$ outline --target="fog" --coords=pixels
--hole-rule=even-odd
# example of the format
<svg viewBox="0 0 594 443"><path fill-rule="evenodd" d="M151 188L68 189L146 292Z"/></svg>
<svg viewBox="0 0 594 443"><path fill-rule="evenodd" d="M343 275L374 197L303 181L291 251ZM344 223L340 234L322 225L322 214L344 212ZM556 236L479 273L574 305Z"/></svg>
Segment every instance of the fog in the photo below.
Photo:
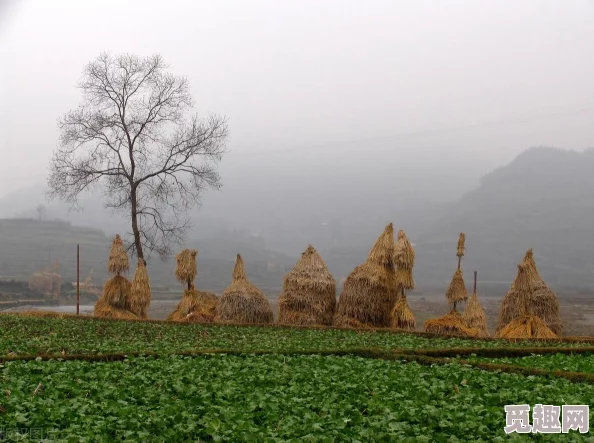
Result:
<svg viewBox="0 0 594 443"><path fill-rule="evenodd" d="M51 1L22 1L0 2L0 195L12 203L1 208L1 216L12 216L37 206L47 174L49 160L58 140L57 118L80 103L80 91L74 88L84 66L103 51L143 55L162 54L174 73L188 77L199 114L212 112L228 116L231 136L220 168L223 190L206 193L198 218L263 235L280 250L295 230L337 219L378 232L388 220L413 231L445 202L454 202L478 186L480 177L513 161L516 156L531 146L551 146L581 151L594 145L594 2L530 0L519 2L485 1L255 1ZM27 188L38 197L23 197ZM105 216L105 222L119 223Z"/></svg>

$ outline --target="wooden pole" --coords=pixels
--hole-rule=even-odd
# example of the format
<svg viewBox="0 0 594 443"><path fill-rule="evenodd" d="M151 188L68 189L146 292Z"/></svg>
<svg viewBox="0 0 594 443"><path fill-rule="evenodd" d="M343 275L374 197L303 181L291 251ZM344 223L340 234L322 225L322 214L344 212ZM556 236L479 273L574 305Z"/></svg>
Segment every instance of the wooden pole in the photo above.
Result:
<svg viewBox="0 0 594 443"><path fill-rule="evenodd" d="M474 274L474 289L473 293L476 293L477 287L477 272L475 269Z"/></svg>
<svg viewBox="0 0 594 443"><path fill-rule="evenodd" d="M80 259L79 248L79 244L77 244L77 297L76 314L79 315L80 311Z"/></svg>
<svg viewBox="0 0 594 443"><path fill-rule="evenodd" d="M458 269L457 267L458 271L461 267L461 262L462 256L458 256Z"/></svg>

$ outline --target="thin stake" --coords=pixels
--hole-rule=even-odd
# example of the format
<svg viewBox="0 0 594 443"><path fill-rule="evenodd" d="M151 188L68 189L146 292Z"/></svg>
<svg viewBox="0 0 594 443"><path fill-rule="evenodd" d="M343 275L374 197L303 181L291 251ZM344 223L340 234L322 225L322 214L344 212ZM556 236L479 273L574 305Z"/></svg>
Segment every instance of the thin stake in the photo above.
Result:
<svg viewBox="0 0 594 443"><path fill-rule="evenodd" d="M79 315L80 307L80 259L79 248L79 244L77 244L77 299L76 314Z"/></svg>
<svg viewBox="0 0 594 443"><path fill-rule="evenodd" d="M474 289L473 293L476 293L477 285L477 272L475 269L474 274Z"/></svg>
<svg viewBox="0 0 594 443"><path fill-rule="evenodd" d="M458 271L461 267L461 262L462 256L459 256L458 259Z"/></svg>

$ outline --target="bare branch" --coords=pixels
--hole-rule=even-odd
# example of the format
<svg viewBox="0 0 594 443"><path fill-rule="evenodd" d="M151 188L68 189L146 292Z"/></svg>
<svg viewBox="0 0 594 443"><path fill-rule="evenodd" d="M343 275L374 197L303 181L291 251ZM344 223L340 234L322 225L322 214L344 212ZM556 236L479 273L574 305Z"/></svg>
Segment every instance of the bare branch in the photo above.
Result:
<svg viewBox="0 0 594 443"><path fill-rule="evenodd" d="M85 67L79 86L83 95L83 102L80 107L67 113L59 120L60 142L52 157L48 182L50 198L60 198L75 206L80 194L89 190L102 189L106 207L126 215L130 220L134 238L133 247L139 257L144 258L143 246L149 255L153 252L164 258L170 254L172 244L181 242L189 224L187 213L200 199L203 191L208 188L220 188L220 180L216 168L224 153L228 132L226 119L215 115L202 119L193 115L188 121L185 116L193 104L187 79L165 72L168 67L159 55L143 58L127 54L114 57L106 52Z"/></svg>

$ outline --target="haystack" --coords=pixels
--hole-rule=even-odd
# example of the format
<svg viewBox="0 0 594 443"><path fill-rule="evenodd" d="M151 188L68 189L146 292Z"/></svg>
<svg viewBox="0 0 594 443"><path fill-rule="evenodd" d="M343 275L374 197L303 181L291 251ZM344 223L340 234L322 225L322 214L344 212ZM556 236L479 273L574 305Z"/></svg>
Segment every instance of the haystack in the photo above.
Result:
<svg viewBox="0 0 594 443"><path fill-rule="evenodd" d="M332 276L324 262L313 246L309 245L292 270L284 277L283 290L278 302L279 310L278 323L297 325L331 325L335 313L336 303L336 281Z"/></svg>
<svg viewBox="0 0 594 443"><path fill-rule="evenodd" d="M416 321L414 316L408 304L406 295L402 294L396 304L391 314L392 320L392 328L414 330L416 326Z"/></svg>
<svg viewBox="0 0 594 443"><path fill-rule="evenodd" d="M562 325L559 313L559 303L554 293L546 284L540 276L533 257L532 249L528 249L523 261L526 266L527 278L529 279L531 291L528 296L528 314L541 318L555 334L561 334L562 330ZM520 294L517 290L516 286L517 276L504 298L500 309L499 322L497 329L499 331L515 319L520 317L524 312L524 306L520 299Z"/></svg>
<svg viewBox="0 0 594 443"><path fill-rule="evenodd" d="M119 274L128 271L129 267L128 258L121 239L119 235L116 235L113 241L108 261L108 270L110 274L115 274L112 278L105 283L102 296L95 305L94 311L94 315L98 317L117 318L124 318L128 319L139 318L130 309L131 293L132 285L129 280Z"/></svg>
<svg viewBox="0 0 594 443"><path fill-rule="evenodd" d="M217 296L212 292L194 290L193 286L189 289L185 290L182 299L176 308L174 312L167 317L167 321L186 322L199 322L203 323L212 322L216 314L216 309L218 301Z"/></svg>
<svg viewBox="0 0 594 443"><path fill-rule="evenodd" d="M117 233L113 241L109 256L108 263L108 272L111 274L119 275L129 270L129 264L128 257L124 248L122 239Z"/></svg>
<svg viewBox="0 0 594 443"><path fill-rule="evenodd" d="M554 292L548 286L541 277L537 268L533 255L533 250L529 249L526 253L524 260L528 265L528 273L532 283L533 291L530 297L529 306L529 313L536 316L540 317L555 334L559 335L562 331L562 325L560 317L560 308L558 300Z"/></svg>
<svg viewBox="0 0 594 443"><path fill-rule="evenodd" d="M446 297L450 305L455 309L457 303L468 300L468 295L463 277L463 273L461 269L457 269L454 274L451 282L446 293Z"/></svg>
<svg viewBox="0 0 594 443"><path fill-rule="evenodd" d="M546 324L543 320L535 315L530 313L530 307L531 295L534 290L531 274L530 264L525 261L518 266L518 273L510 291L515 291L514 300L518 315L498 331L496 335L499 338L519 339L540 338L556 338L557 336Z"/></svg>
<svg viewBox="0 0 594 443"><path fill-rule="evenodd" d="M147 318L148 307L149 307L151 300L151 289L145 261L144 259L139 259L133 281L131 285L130 297L127 304L132 312L141 318Z"/></svg>
<svg viewBox="0 0 594 443"><path fill-rule="evenodd" d="M368 255L367 261L356 267L349 275L346 280L338 303L337 312L334 319L334 324L338 326L355 327L389 327L391 323L391 312L394 307L397 298L394 263L394 236L393 225L390 223L379 237Z"/></svg>
<svg viewBox="0 0 594 443"><path fill-rule="evenodd" d="M197 274L197 259L198 251L194 249L183 249L176 257L176 269L175 274L177 279L182 283L188 285L187 288L189 289Z"/></svg>
<svg viewBox="0 0 594 443"><path fill-rule="evenodd" d="M194 288L194 280L197 275L197 261L198 251L194 249L183 249L176 257L176 267L175 274L177 279L186 286L181 300L174 311L167 318L167 320L181 322L210 322L214 321L218 299L214 293L205 291L199 291Z"/></svg>
<svg viewBox="0 0 594 443"><path fill-rule="evenodd" d="M487 325L486 317L483 309L478 299L476 288L477 284L477 273L475 270L474 277L474 288L473 293L466 305L463 315L462 314L463 319L468 326L479 331L479 335L485 337L489 335Z"/></svg>
<svg viewBox="0 0 594 443"><path fill-rule="evenodd" d="M241 324L250 323L273 323L273 312L269 302L263 292L249 281L246 276L242 257L238 254L236 258L232 282L230 286L226 288L217 305L216 312L215 321L222 323L237 323Z"/></svg>
<svg viewBox="0 0 594 443"><path fill-rule="evenodd" d="M95 304L94 311L94 316L99 317L107 318L124 319L130 320L131 319L137 319L138 317L129 310L116 307L110 305L102 298Z"/></svg>
<svg viewBox="0 0 594 443"><path fill-rule="evenodd" d="M468 326L460 314L453 309L447 314L439 318L427 320L425 323L424 328L425 332L443 335L454 335L474 337L478 337L481 333L479 331Z"/></svg>
<svg viewBox="0 0 594 443"><path fill-rule="evenodd" d="M399 230L397 239L396 248L396 252L401 261L405 267L409 269L413 269L415 262L415 252L413 248L411 243L403 230Z"/></svg>

